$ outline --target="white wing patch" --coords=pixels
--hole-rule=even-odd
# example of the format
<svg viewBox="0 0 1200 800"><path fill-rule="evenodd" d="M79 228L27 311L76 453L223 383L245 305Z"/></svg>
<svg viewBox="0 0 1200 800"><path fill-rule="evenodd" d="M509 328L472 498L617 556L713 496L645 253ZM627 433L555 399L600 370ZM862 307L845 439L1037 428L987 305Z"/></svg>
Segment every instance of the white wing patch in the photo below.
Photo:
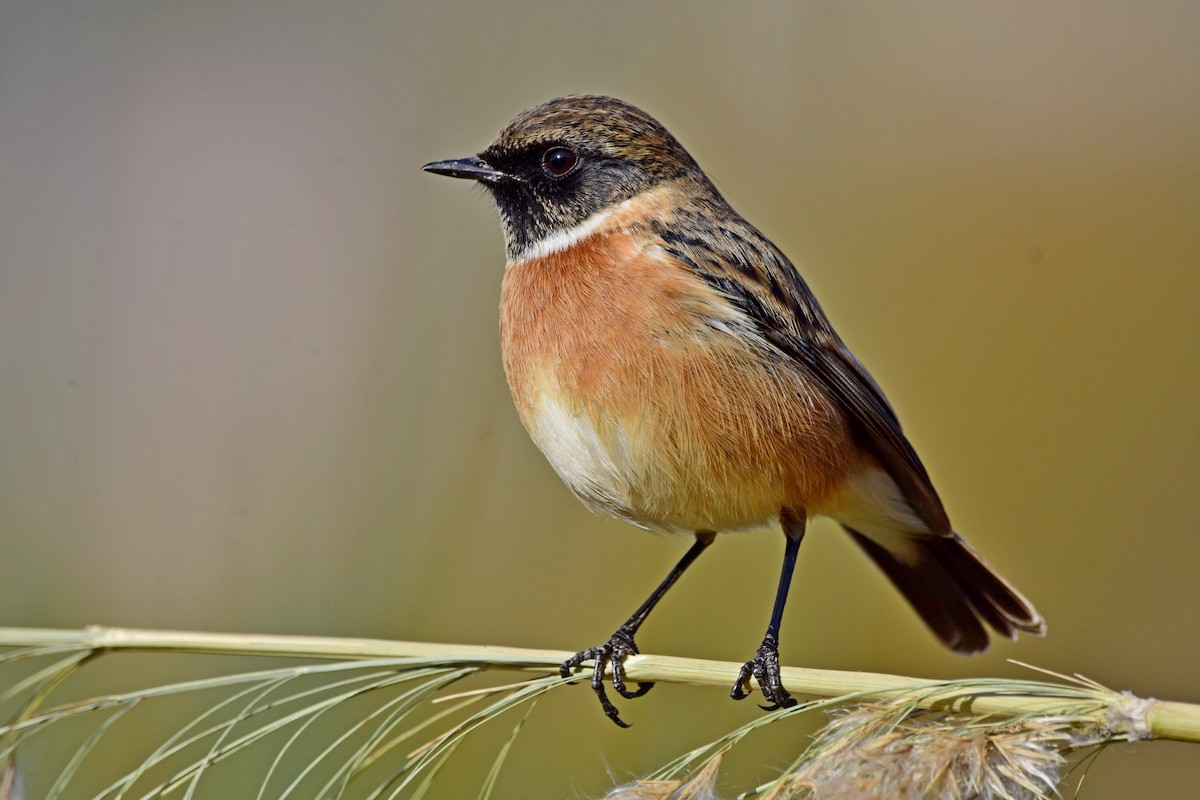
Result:
<svg viewBox="0 0 1200 800"><path fill-rule="evenodd" d="M894 480L883 469L873 466L859 471L843 483L833 498L820 508L819 512L859 532L887 549L898 558L912 562L920 551L911 538L929 534L929 528L911 509Z"/></svg>

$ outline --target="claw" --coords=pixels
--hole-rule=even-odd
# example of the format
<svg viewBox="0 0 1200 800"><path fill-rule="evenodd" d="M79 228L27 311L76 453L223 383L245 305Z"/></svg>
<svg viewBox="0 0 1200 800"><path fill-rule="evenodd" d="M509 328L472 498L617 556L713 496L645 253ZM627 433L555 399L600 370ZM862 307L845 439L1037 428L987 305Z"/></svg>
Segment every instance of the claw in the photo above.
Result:
<svg viewBox="0 0 1200 800"><path fill-rule="evenodd" d="M748 698L752 691L749 681L752 674L752 662L746 662L740 669L737 677L730 693L731 697L736 700L742 700Z"/></svg>
<svg viewBox="0 0 1200 800"><path fill-rule="evenodd" d="M624 698L631 699L644 696L655 684L639 682L637 689L631 690L626 686L624 663L628 657L639 653L632 633L622 627L616 631L604 645L583 650L560 664L559 674L566 679L585 661L594 661L590 685L600 702L606 716L620 727L631 727L620 718L618 710L608 698L604 683L605 668L612 665L612 685L615 691Z"/></svg>
<svg viewBox="0 0 1200 800"><path fill-rule="evenodd" d="M765 638L755 657L742 666L730 693L731 697L736 700L743 700L751 694L750 681L751 676L756 681L764 697L771 705L759 705L765 712L796 706L797 702L784 687L781 680L778 647L775 637L769 634Z"/></svg>
<svg viewBox="0 0 1200 800"><path fill-rule="evenodd" d="M574 670L578 667L585 661L595 658L600 652L600 648L590 648L579 652L574 655L560 664L559 673L562 678L569 678Z"/></svg>

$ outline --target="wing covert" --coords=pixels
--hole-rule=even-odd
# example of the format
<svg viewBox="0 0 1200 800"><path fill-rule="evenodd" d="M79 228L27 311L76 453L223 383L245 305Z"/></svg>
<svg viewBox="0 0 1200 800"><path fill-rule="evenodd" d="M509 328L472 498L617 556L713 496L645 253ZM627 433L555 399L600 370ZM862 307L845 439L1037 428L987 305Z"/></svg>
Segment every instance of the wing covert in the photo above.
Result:
<svg viewBox="0 0 1200 800"><path fill-rule="evenodd" d="M899 420L877 383L836 334L812 292L789 260L750 224L734 214L723 219L716 236L688 235L690 220L677 218L662 222L656 230L667 254L684 264L700 278L727 297L756 324L763 338L785 355L797 361L822 382L845 410L859 441L882 463L914 511L936 535L952 535L948 517L921 461L903 433ZM712 220L712 209L707 209L706 219Z"/></svg>

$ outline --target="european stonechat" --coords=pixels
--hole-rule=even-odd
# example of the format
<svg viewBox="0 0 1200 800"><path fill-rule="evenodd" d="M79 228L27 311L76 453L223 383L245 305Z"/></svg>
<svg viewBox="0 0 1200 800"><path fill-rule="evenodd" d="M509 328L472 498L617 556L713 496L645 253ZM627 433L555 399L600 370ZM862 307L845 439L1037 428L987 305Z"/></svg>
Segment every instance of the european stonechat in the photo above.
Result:
<svg viewBox="0 0 1200 800"><path fill-rule="evenodd" d="M779 628L795 562L809 516L824 515L839 522L948 648L970 655L989 644L985 624L1004 636L1045 633L1043 617L952 528L937 492L880 387L841 340L798 271L774 244L733 210L687 151L660 123L636 107L606 96L572 95L551 100L520 114L476 157L427 163L424 171L481 182L498 205L508 252L499 313L503 361L516 408L532 439L583 504L647 529L693 533L693 545L657 588L605 644L581 651L560 666L565 678L586 661L593 661L592 685L609 719L624 725L605 692L604 671L611 664L613 688L626 699L643 695L653 684L626 687L623 662L638 651L634 636L654 606L720 532L759 527L778 520L786 537L783 564L768 628L756 655L743 666L730 694L738 700L748 696L752 676L773 710L797 703L781 684L778 647Z"/></svg>

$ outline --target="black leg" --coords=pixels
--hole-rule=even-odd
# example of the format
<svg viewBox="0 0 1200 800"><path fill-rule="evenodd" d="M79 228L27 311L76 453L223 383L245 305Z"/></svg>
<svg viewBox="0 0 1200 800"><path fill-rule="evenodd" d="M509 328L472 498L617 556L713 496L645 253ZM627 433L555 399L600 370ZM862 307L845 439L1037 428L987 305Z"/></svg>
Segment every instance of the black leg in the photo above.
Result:
<svg viewBox="0 0 1200 800"><path fill-rule="evenodd" d="M731 692L731 697L738 700L744 699L750 695L749 678L753 676L769 705L761 707L768 711L795 706L797 702L781 684L778 644L779 631L799 548L805 532L806 514L802 509L795 513L785 508L781 513L780 518L786 539L784 557L774 605L767 631L755 657L743 665Z"/></svg>
<svg viewBox="0 0 1200 800"><path fill-rule="evenodd" d="M697 532L693 544L660 584L629 618L626 622L622 624L604 645L583 650L560 664L560 673L565 679L584 661L594 660L591 684L600 701L606 716L622 728L630 726L620 719L617 708L608 699L604 685L604 670L611 663L613 688L624 698L634 698L642 696L653 687L654 683L639 683L637 690L629 690L625 683L624 661L630 656L639 653L634 637L647 616L683 573L716 538L713 532Z"/></svg>

